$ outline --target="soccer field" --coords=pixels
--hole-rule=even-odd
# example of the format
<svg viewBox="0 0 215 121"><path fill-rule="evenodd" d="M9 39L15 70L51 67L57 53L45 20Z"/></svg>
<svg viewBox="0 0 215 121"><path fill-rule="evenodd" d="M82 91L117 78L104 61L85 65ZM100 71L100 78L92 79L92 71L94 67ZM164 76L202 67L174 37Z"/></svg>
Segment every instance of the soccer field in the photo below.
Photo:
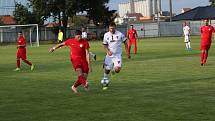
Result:
<svg viewBox="0 0 215 121"><path fill-rule="evenodd" d="M27 47L28 59L35 64L35 70L31 71L27 64L21 63L21 72L14 72L16 61L16 45L0 46L0 121L214 121L215 117L214 113L215 111L215 45L212 46L209 52L208 62L206 66L201 67L199 63L200 58L199 43L199 37L192 37L191 45L194 51L186 51L182 37L168 37L166 38L150 38L141 40L138 44L138 54L133 56L130 60L126 58L125 53L123 56L123 67L120 73L113 76L111 84L108 90L103 91L100 84L103 74L102 66L104 55L103 47L101 42L91 42L91 50L97 54L97 61L92 61L93 72L89 74L90 91L86 92L83 88L79 88L80 95L76 95L71 91L70 87L76 79L76 75L70 63L69 48L66 47L58 50L52 54L48 53L48 49L53 45L42 45L39 47Z"/></svg>

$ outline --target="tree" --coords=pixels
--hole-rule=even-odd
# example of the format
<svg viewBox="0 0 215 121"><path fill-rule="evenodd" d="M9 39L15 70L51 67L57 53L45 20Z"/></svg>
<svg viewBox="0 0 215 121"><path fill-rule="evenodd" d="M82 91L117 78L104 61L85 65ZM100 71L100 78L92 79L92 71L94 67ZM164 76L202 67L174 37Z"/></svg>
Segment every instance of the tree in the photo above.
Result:
<svg viewBox="0 0 215 121"><path fill-rule="evenodd" d="M211 6L214 6L215 8L215 0L209 0L210 3L211 1Z"/></svg>
<svg viewBox="0 0 215 121"><path fill-rule="evenodd" d="M67 27L68 19L73 17L76 16L76 13L81 12L87 12L87 16L89 20L93 20L96 25L100 24L98 23L103 23L108 24L111 20L112 22L111 17L115 10L110 11L108 7L106 6L109 1L110 0L28 0L29 2L29 7L33 8L32 9L30 13L27 8L27 7L17 4L17 11L15 15L19 21L26 21L26 23L32 22L34 19L34 23L43 24L45 19L46 20L51 17L53 17L55 21L59 21L60 26L61 28L62 24L65 29ZM23 17L20 15L24 14L24 16ZM26 19L30 19L30 21L28 20Z"/></svg>
<svg viewBox="0 0 215 121"><path fill-rule="evenodd" d="M0 18L0 25L4 25L4 24L1 17Z"/></svg>
<svg viewBox="0 0 215 121"><path fill-rule="evenodd" d="M30 11L29 11L27 7L19 3L15 3L15 7L14 16L17 23L18 24L30 24L39 23L37 17Z"/></svg>
<svg viewBox="0 0 215 121"><path fill-rule="evenodd" d="M109 1L110 0L86 0L89 1L87 5L88 5L86 9L86 10L88 14L89 20L93 20L95 25L98 25L102 23L102 24L107 25L112 21L113 21L112 16L114 12L115 14L116 10L109 10L109 7L106 6Z"/></svg>
<svg viewBox="0 0 215 121"><path fill-rule="evenodd" d="M17 21L18 24L28 24L29 23L30 11L29 13L28 8L23 5L19 3L16 3L15 6L14 16L16 21Z"/></svg>
<svg viewBox="0 0 215 121"><path fill-rule="evenodd" d="M28 0L33 7L33 12L39 13L43 15L45 19L51 16L52 16L58 19L58 21L62 21L64 27L66 27L67 26L68 18L76 15L76 13L86 11L88 15L89 19L93 20L95 24L100 23L104 21L109 21L110 18L115 11L114 10L110 11L109 12L109 8L106 6L109 1L110 0L47 0L46 2L42 0ZM43 9L46 8L46 10ZM45 11L46 13L43 12Z"/></svg>

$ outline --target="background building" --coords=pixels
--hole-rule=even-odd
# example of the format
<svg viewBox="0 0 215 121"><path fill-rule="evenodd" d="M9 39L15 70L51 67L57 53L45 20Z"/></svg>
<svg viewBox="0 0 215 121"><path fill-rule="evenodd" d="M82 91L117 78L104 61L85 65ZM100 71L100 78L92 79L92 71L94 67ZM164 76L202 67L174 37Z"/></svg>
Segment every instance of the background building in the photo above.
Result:
<svg viewBox="0 0 215 121"><path fill-rule="evenodd" d="M143 15L143 17L150 19L161 11L161 0L130 0L130 2L124 3L122 3L118 5L119 9L119 15L120 17L124 17L127 13L139 13Z"/></svg>

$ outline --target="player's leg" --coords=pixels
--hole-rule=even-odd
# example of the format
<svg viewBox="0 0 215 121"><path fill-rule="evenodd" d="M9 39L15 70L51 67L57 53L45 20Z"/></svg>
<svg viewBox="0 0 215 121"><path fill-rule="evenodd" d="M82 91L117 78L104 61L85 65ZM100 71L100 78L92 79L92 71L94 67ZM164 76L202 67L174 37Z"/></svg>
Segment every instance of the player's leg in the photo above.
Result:
<svg viewBox="0 0 215 121"><path fill-rule="evenodd" d="M205 52L204 46L201 46L200 61L201 66L203 66L203 64Z"/></svg>
<svg viewBox="0 0 215 121"><path fill-rule="evenodd" d="M29 61L27 60L26 51L27 50L22 50L21 55L21 57L23 61L24 62L29 65L31 70L35 69L34 68L34 65Z"/></svg>
<svg viewBox="0 0 215 121"><path fill-rule="evenodd" d="M20 60L21 56L19 51L17 51L16 58L16 69L13 71L19 71L20 69Z"/></svg>
<svg viewBox="0 0 215 121"><path fill-rule="evenodd" d="M187 44L188 44L187 47L188 45L188 50L192 50L190 40Z"/></svg>
<svg viewBox="0 0 215 121"><path fill-rule="evenodd" d="M188 41L188 36L185 36L184 39L186 50L190 49L189 48Z"/></svg>
<svg viewBox="0 0 215 121"><path fill-rule="evenodd" d="M106 90L108 88L110 80L109 77L109 75L113 65L112 59L113 58L106 55L103 66L104 70L104 74L102 79L101 82L103 90Z"/></svg>
<svg viewBox="0 0 215 121"><path fill-rule="evenodd" d="M204 55L203 59L204 57L203 62L203 64L206 65L207 60L208 56L208 52L210 48L210 45L207 45L205 49Z"/></svg>
<svg viewBox="0 0 215 121"><path fill-rule="evenodd" d="M86 91L90 90L89 89L89 84L87 80L88 75L89 71L89 67L87 62L83 62L82 65L82 67L83 75L86 81L85 80L85 84L84 82L83 85Z"/></svg>
<svg viewBox="0 0 215 121"><path fill-rule="evenodd" d="M113 59L114 67L114 71L117 73L119 73L121 69L122 61L122 56L120 55L116 55Z"/></svg>
<svg viewBox="0 0 215 121"><path fill-rule="evenodd" d="M190 36L187 37L188 41L188 46L189 50L192 50L191 45Z"/></svg>
<svg viewBox="0 0 215 121"><path fill-rule="evenodd" d="M109 75L110 71L112 68L113 62L112 61L112 57L110 57L106 55L103 66L104 70L104 74L103 79L109 79Z"/></svg>
<svg viewBox="0 0 215 121"><path fill-rule="evenodd" d="M208 50L205 50L203 62L204 65L206 65L208 54Z"/></svg>
<svg viewBox="0 0 215 121"><path fill-rule="evenodd" d="M132 44L132 40L130 39L129 38L128 47L128 58L132 57L130 56L130 52Z"/></svg>
<svg viewBox="0 0 215 121"><path fill-rule="evenodd" d="M86 80L84 76L81 68L76 68L75 70L77 74L77 79L73 85L72 84L72 89L74 93L75 93L79 92L77 91L77 87L83 84L86 84Z"/></svg>

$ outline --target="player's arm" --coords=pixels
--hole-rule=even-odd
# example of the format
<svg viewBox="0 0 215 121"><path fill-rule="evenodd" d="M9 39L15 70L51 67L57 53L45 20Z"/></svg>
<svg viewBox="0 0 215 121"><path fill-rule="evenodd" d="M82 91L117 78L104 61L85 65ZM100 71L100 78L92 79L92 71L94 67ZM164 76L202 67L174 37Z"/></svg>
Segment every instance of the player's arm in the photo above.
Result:
<svg viewBox="0 0 215 121"><path fill-rule="evenodd" d="M107 54L107 55L111 56L112 54L113 53L109 50L108 45L108 43L106 35L104 35L103 44L104 49Z"/></svg>
<svg viewBox="0 0 215 121"><path fill-rule="evenodd" d="M27 46L24 44L19 44L18 43L17 48L19 48L22 47L20 48Z"/></svg>
<svg viewBox="0 0 215 121"><path fill-rule="evenodd" d="M59 44L58 44L49 49L49 51L50 53L55 51L57 49L66 45L65 44L64 42Z"/></svg>
<svg viewBox="0 0 215 121"><path fill-rule="evenodd" d="M22 42L18 43L17 48L21 48L26 47L25 39L21 39L20 41Z"/></svg>
<svg viewBox="0 0 215 121"><path fill-rule="evenodd" d="M113 53L109 50L108 45L109 44L102 44L104 45L104 49L107 54L107 55L111 56L112 54Z"/></svg>
<svg viewBox="0 0 215 121"><path fill-rule="evenodd" d="M87 48L86 51L86 58L88 65L89 71L92 72L91 62L90 61L90 57L89 48Z"/></svg>
<svg viewBox="0 0 215 121"><path fill-rule="evenodd" d="M136 29L135 32L135 37L138 38L138 35Z"/></svg>
<svg viewBox="0 0 215 121"><path fill-rule="evenodd" d="M189 35L191 35L191 28L189 26Z"/></svg>

